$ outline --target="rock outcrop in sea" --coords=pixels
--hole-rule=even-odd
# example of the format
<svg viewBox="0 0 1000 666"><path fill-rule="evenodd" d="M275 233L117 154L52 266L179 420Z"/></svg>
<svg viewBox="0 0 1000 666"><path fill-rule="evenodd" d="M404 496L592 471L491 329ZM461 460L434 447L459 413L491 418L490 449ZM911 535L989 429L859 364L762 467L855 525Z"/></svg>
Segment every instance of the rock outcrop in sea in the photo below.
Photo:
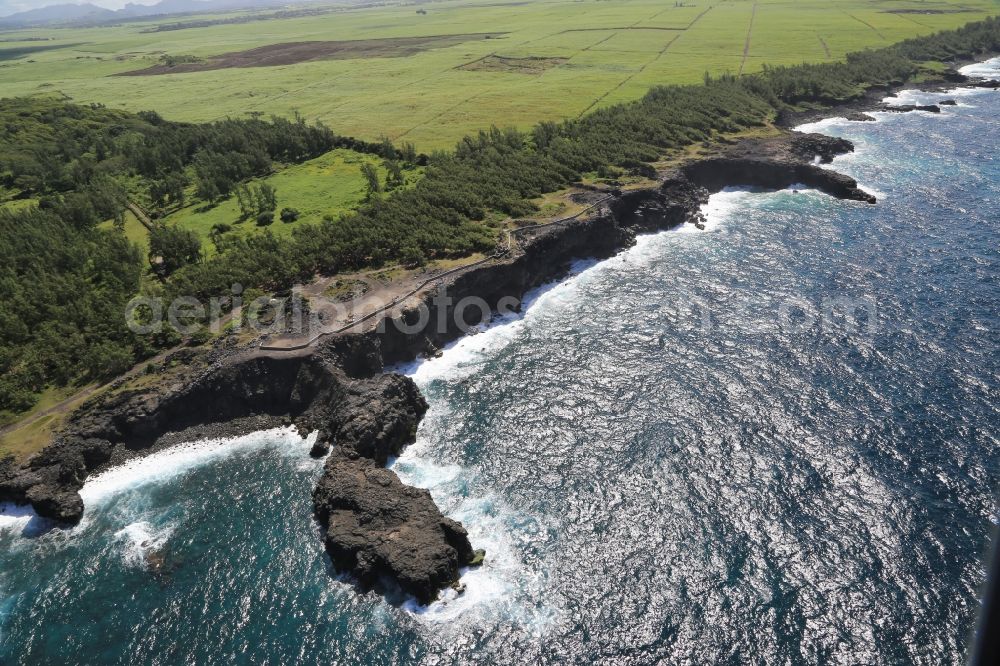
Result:
<svg viewBox="0 0 1000 666"><path fill-rule="evenodd" d="M314 492L315 513L325 533L325 544L336 569L351 573L363 587L373 587L383 576L392 579L421 603L428 604L436 598L439 590L458 581L459 567L471 564L474 552L465 529L460 523L442 516L427 490L405 486L392 471L348 448L336 447L328 458L323 476Z"/></svg>

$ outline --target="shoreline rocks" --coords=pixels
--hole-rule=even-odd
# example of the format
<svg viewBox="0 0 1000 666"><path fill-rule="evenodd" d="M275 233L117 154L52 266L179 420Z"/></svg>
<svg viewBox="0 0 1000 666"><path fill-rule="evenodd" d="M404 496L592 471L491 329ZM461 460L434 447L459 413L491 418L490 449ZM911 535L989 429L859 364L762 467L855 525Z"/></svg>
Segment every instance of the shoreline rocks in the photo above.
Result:
<svg viewBox="0 0 1000 666"><path fill-rule="evenodd" d="M442 515L426 491L404 485L384 464L411 442L428 405L410 378L382 372L386 366L414 359L467 333L492 313L469 307L458 318L453 308L464 296L479 296L494 312L507 300L566 273L572 261L582 257L606 258L635 243L635 233L661 230L700 221L700 210L711 193L731 184L779 189L801 182L841 198L874 202L850 177L816 166L854 148L849 141L816 134L792 134L738 142L714 157L689 162L663 174L657 187L618 192L591 216L573 222L526 230L508 256L453 274L415 299L431 313L424 330L412 325L421 318L418 307L410 307L375 329L325 338L311 348L284 353L257 349L203 351L189 359L190 370L181 369L150 388L112 393L85 404L54 442L19 467L11 458L0 462L0 501L32 505L38 514L65 524L79 523L85 508L78 492L89 475L170 445L194 439L236 436L289 423L304 433L319 433L311 455L328 457L314 495L314 512L335 568L352 573L365 588L388 578L425 604L458 579L460 568L481 563L485 554L474 550L462 525Z"/></svg>
<svg viewBox="0 0 1000 666"><path fill-rule="evenodd" d="M875 122L876 118L866 113L858 111L848 111L844 116L846 120L857 122Z"/></svg>
<svg viewBox="0 0 1000 666"><path fill-rule="evenodd" d="M769 189L783 189L798 183L813 187L837 198L866 202L872 204L876 203L876 197L860 189L854 179L832 170L821 168L818 163L829 163L837 155L853 151L853 144L847 140L818 134L800 134L786 137L745 141L731 148L723 156L695 161L680 168L687 178L713 193L735 183Z"/></svg>
<svg viewBox="0 0 1000 666"><path fill-rule="evenodd" d="M870 111L887 110L882 100L891 93L909 89L925 92L945 92L958 87L971 88L1000 89L1000 81L991 79L987 80L972 78L959 72L956 68L963 64L973 64L1000 55L995 52L958 54L952 59L953 65L936 75L937 79L915 83L898 83L871 87L865 93L854 99L839 102L831 101L831 106L824 108L813 108L797 109L789 107L779 112L776 123L780 128L793 129L800 125L839 116L852 120L864 121ZM914 108L913 110L934 110Z"/></svg>
<svg viewBox="0 0 1000 666"><path fill-rule="evenodd" d="M907 105L884 105L880 110L888 112L905 113L917 111L921 111L933 113L941 113L941 110L939 106L934 104L928 105L918 105L911 104Z"/></svg>
<svg viewBox="0 0 1000 666"><path fill-rule="evenodd" d="M427 490L404 485L393 472L350 449L337 448L331 453L313 497L316 515L323 531L326 548L336 569L352 574L364 590L375 587L383 577L391 579L422 604L432 603L440 590L458 582L460 567L472 565L475 553L461 524L442 515Z"/></svg>

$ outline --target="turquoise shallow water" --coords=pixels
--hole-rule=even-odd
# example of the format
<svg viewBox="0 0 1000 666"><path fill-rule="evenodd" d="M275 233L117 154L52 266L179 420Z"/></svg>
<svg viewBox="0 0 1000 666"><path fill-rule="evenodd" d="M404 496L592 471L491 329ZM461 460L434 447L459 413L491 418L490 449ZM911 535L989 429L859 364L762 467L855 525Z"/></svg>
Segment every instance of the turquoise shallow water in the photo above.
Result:
<svg viewBox="0 0 1000 666"><path fill-rule="evenodd" d="M725 192L713 198L706 232L688 229L643 237L636 247L604 263L579 262L574 277L536 292L525 314L458 342L442 358L407 368L432 404L415 443L393 465L404 481L429 488L444 511L468 525L474 544L488 549L488 566L465 575L468 593L422 608L359 594L330 573L311 515L310 492L321 469L296 434L278 431L163 453L87 483L87 519L73 531L51 530L28 515L0 515L0 663L461 663L476 662L961 663L977 610L985 550L998 513L1000 368L998 349L1000 211L1000 93L954 94L963 103L942 113L885 116L877 123L823 123L821 130L856 140L859 152L833 163L881 195L878 207L834 200L814 192Z"/></svg>

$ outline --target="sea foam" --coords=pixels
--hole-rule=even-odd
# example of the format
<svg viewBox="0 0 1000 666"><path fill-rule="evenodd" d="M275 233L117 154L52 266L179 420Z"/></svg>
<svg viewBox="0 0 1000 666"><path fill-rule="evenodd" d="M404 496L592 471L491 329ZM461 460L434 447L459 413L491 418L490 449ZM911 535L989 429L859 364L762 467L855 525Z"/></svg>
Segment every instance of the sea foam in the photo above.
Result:
<svg viewBox="0 0 1000 666"><path fill-rule="evenodd" d="M159 551L167 542L173 530L173 525L167 525L159 528L145 520L132 523L115 533L115 538L125 544L122 554L126 563L130 565L144 567L148 564L147 559L150 554Z"/></svg>
<svg viewBox="0 0 1000 666"><path fill-rule="evenodd" d="M703 230L692 224L687 224L677 227L673 232L678 233L698 233L704 231L716 231L735 214L747 201L755 193L752 189L736 187L728 187L710 196L708 203L700 207L705 219Z"/></svg>
<svg viewBox="0 0 1000 666"><path fill-rule="evenodd" d="M853 122L841 117L831 117L807 123L804 123L793 128L793 131L805 133L824 133L832 128L849 124Z"/></svg>
<svg viewBox="0 0 1000 666"><path fill-rule="evenodd" d="M13 530L22 531L34 520L38 519L37 515L30 506L4 503L0 505L0 531Z"/></svg>
<svg viewBox="0 0 1000 666"><path fill-rule="evenodd" d="M386 372L396 372L408 376L423 388L435 380L457 380L477 372L487 360L515 339L524 327L526 318L530 318L535 310L564 301L571 296L574 280L599 263L591 258L573 262L570 268L569 277L547 283L528 292L523 297L520 310L495 316L492 320L475 327L475 332L450 343L442 349L442 355L436 358L419 359L386 368Z"/></svg>
<svg viewBox="0 0 1000 666"><path fill-rule="evenodd" d="M88 509L102 504L123 491L172 480L189 470L240 452L270 447L302 453L307 450L315 436L304 439L290 426L252 433L246 436L231 438L209 439L177 445L110 469L87 480L80 492L85 505Z"/></svg>
<svg viewBox="0 0 1000 666"><path fill-rule="evenodd" d="M969 77L986 78L992 78L1000 75L1000 56L983 62L970 64L959 69L959 72Z"/></svg>

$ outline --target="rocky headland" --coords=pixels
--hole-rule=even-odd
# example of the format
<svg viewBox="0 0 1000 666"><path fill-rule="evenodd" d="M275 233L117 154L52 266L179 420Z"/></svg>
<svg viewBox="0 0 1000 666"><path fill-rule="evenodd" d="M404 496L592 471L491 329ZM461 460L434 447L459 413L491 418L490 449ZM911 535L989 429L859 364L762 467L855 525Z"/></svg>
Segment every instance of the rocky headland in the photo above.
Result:
<svg viewBox="0 0 1000 666"><path fill-rule="evenodd" d="M908 89L913 89L931 93L951 90L957 87L1000 90L1000 81L993 79L974 78L965 75L953 68L948 68L936 75L935 79L914 83L899 82L888 85L871 87L863 94L854 99L838 102L831 101L821 107L800 109L789 108L779 113L777 120L779 126L790 129L800 125L834 117L842 117L848 120L862 122L876 120L869 113L875 111L903 113L922 111L933 113L941 113L941 106L952 106L956 104L955 100L945 99L933 104L921 105L912 104L902 105L887 104L882 99L893 93ZM960 64L969 64L996 56L996 53L986 53L959 59Z"/></svg>
<svg viewBox="0 0 1000 666"><path fill-rule="evenodd" d="M85 403L58 438L38 454L20 464L11 458L0 462L0 501L32 505L39 515L66 524L79 523L85 510L79 491L89 475L172 444L199 438L233 436L280 425L293 425L304 433L318 433L313 455L328 456L314 495L314 511L335 570L351 573L363 588L389 579L423 603L431 602L442 588L457 583L461 568L481 562L484 553L475 551L463 526L440 513L427 491L404 485L384 463L412 441L427 406L415 384L407 377L383 372L386 367L436 351L490 315L472 307L457 317L453 305L469 295L483 299L494 312L505 300L564 275L571 261L585 257L606 258L634 243L635 235L702 221L700 210L711 194L729 185L781 189L800 182L840 198L875 203L850 177L818 166L854 149L849 141L813 134L787 134L776 137L743 141L661 174L657 187L612 192L588 217L520 230L508 251L493 260L447 276L364 330L325 337L306 349L291 351L216 348L186 356L186 362L148 387L116 391ZM427 327L415 326L422 308L431 311ZM582 191L580 196L601 199L610 193Z"/></svg>

